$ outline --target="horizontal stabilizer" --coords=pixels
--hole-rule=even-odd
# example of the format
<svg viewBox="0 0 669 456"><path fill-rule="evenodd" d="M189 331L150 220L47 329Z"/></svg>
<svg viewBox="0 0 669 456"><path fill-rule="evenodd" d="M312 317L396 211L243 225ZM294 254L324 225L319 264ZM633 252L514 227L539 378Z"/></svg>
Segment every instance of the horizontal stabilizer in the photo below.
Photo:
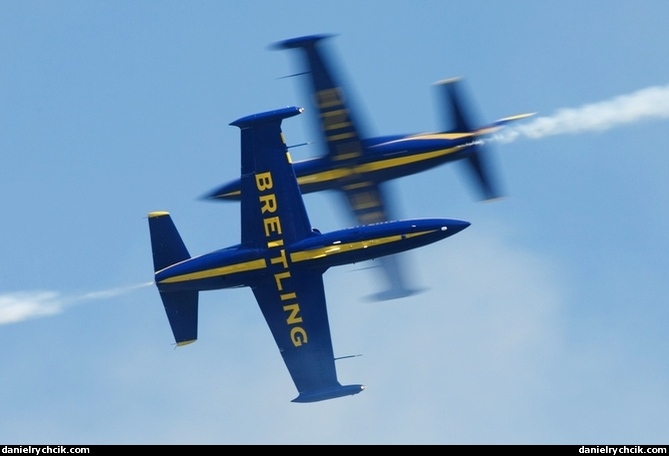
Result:
<svg viewBox="0 0 669 456"><path fill-rule="evenodd" d="M300 392L299 396L291 401L293 402L302 403L314 402L357 394L363 391L365 387L362 385L356 384L358 385L343 385L312 391L306 391Z"/></svg>
<svg viewBox="0 0 669 456"><path fill-rule="evenodd" d="M436 82L442 91L442 100L446 121L449 125L445 131L464 133L470 133L474 135L481 135L492 132L493 128L479 129L474 128L472 105L464 96L460 77ZM465 157L472 176L481 196L485 201L501 197L501 192L498 187L496 174L491 159L482 144L473 143L468 149L469 153ZM501 128L502 123L493 127L496 129Z"/></svg>
<svg viewBox="0 0 669 456"><path fill-rule="evenodd" d="M163 292L159 292L175 339L178 346L182 346L194 342L197 338L198 316L198 291L189 291Z"/></svg>
<svg viewBox="0 0 669 456"><path fill-rule="evenodd" d="M158 211L149 213L149 225L154 265L155 272L177 263L189 259L190 255L168 212ZM186 291L159 291L176 343L179 346L194 342L197 338L198 312L198 291L188 290Z"/></svg>
<svg viewBox="0 0 669 456"><path fill-rule="evenodd" d="M158 271L167 267L191 257L168 212L160 211L148 213L149 225L154 265L154 271Z"/></svg>
<svg viewBox="0 0 669 456"><path fill-rule="evenodd" d="M468 155L466 159L473 174L475 179L478 183L481 195L484 200L492 200L501 196L496 184L493 183L496 177L489 162L489 157L485 156L485 151L481 150L480 145L474 145L472 153Z"/></svg>
<svg viewBox="0 0 669 456"><path fill-rule="evenodd" d="M470 112L472 106L464 101L462 92L460 78L438 81L436 85L441 86L443 91L443 100L447 116L446 120L456 132L470 132L473 130L471 120L473 116ZM464 107L466 103L468 106Z"/></svg>

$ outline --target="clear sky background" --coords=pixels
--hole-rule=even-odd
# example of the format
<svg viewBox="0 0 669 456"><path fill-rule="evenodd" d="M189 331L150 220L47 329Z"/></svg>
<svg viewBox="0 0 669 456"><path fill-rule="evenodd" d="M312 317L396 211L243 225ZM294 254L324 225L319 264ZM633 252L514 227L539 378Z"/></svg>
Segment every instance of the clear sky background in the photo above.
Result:
<svg viewBox="0 0 669 456"><path fill-rule="evenodd" d="M666 444L669 440L669 276L669 57L669 2L663 1L301 1L0 1L0 286L0 444ZM480 124L517 113L538 112L490 146L507 198L480 203L460 164L450 164L391 183L400 217L450 217L473 223L456 237L402 255L415 284L426 291L410 298L380 302L365 299L380 288L372 263L333 268L324 274L335 354L364 354L337 362L340 382L366 384L363 394L312 404L290 403L297 394L250 289L201 293L199 341L177 350L155 286L146 213L168 209L193 255L239 242L239 206L199 200L200 195L239 175L239 131L227 124L242 116L289 105L307 106L299 78L282 78L299 70L295 53L267 49L275 41L314 33L336 33L329 44L371 134L425 132L443 128L435 81L461 75ZM350 224L336 195L324 193L304 197L313 225L326 232ZM316 141L308 111L283 123L288 144ZM291 151L295 160L323 153L317 143Z"/></svg>

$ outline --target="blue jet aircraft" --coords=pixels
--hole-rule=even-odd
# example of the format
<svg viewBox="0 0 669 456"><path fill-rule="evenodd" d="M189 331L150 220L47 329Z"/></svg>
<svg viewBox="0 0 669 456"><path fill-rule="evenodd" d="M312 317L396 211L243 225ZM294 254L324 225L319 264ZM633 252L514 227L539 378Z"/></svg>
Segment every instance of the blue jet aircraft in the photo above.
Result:
<svg viewBox="0 0 669 456"><path fill-rule="evenodd" d="M199 291L245 286L251 288L273 336L299 394L292 402L311 402L357 394L365 388L362 384L341 385L337 378L322 276L329 267L374 259L426 245L455 234L469 226L469 222L439 218L391 221L354 227L322 234L311 226L281 129L281 120L302 113L302 108L291 107L241 118L231 124L241 129L241 244L191 258L168 212L151 212L148 216L155 273L155 279L177 346L188 344L197 340Z"/></svg>
<svg viewBox="0 0 669 456"><path fill-rule="evenodd" d="M303 194L329 189L340 191L359 224L376 223L396 218L391 209L383 184L387 181L427 170L448 162L463 160L469 164L484 199L492 199L501 196L496 184L489 160L484 154L482 137L493 134L510 121L524 118L533 114L523 114L502 119L481 128L473 128L462 102L456 79L438 82L444 89L453 128L445 132L387 136L368 138L361 131L360 120L352 110L320 43L331 35L314 35L286 40L275 44L274 48L302 50L310 81L310 92L318 114L318 124L327 153L320 157L294 162L295 172ZM407 286L396 256L381 259L390 289L376 295L381 299L403 297L415 292ZM241 187L238 179L211 191L204 197L220 200L239 200Z"/></svg>

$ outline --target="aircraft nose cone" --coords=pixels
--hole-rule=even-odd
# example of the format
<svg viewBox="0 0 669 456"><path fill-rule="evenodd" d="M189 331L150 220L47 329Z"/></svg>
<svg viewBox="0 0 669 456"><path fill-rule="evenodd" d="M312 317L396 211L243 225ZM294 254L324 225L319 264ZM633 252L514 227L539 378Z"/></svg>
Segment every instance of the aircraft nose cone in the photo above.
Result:
<svg viewBox="0 0 669 456"><path fill-rule="evenodd" d="M446 224L442 227L442 231L446 231L449 236L456 234L461 231L470 226L470 222L458 220L448 220Z"/></svg>

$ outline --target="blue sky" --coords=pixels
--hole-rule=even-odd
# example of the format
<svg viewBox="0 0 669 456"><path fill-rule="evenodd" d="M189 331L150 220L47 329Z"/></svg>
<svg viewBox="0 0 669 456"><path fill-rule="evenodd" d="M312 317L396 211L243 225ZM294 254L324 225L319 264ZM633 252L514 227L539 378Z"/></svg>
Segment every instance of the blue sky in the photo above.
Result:
<svg viewBox="0 0 669 456"><path fill-rule="evenodd" d="M0 1L0 174L2 230L0 241L0 347L0 443L22 444L666 444L668 396L669 240L669 61L666 57L668 2L657 0L602 2L562 1L292 1L280 2ZM524 112L538 113L489 145L507 196L499 201L480 203L457 163L393 182L392 188L401 217L448 217L471 221L471 227L451 239L402 255L415 283L426 291L410 298L378 303L364 299L378 289L378 276L364 264L331 269L324 275L335 353L364 355L337 362L340 381L367 385L363 394L310 405L289 402L297 394L250 290L236 289L201 294L199 342L176 350L160 299L153 285L147 212L169 209L191 253L202 253L239 242L238 206L198 200L202 194L239 174L239 134L229 123L248 114L306 102L297 78L282 78L297 71L295 54L267 49L275 41L313 33L337 34L329 44L371 135L432 131L442 128L434 81L462 76L481 123ZM324 193L304 197L313 224L325 232L349 223L335 195ZM288 144L316 141L307 112L283 123ZM292 151L294 160L321 154L317 143Z"/></svg>

